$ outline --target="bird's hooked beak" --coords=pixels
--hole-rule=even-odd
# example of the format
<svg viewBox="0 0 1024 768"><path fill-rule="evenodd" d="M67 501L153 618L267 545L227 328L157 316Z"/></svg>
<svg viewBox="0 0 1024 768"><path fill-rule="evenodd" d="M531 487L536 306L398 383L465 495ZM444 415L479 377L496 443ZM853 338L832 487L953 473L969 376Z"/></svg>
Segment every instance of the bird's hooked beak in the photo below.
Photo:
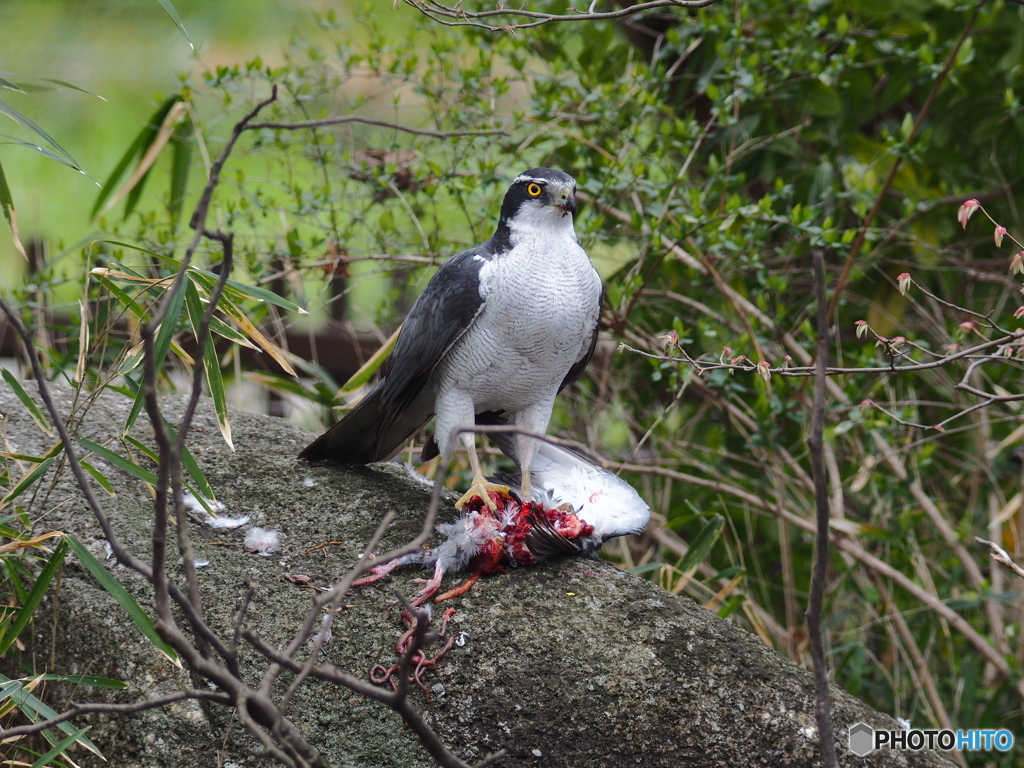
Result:
<svg viewBox="0 0 1024 768"><path fill-rule="evenodd" d="M574 189L570 187L565 187L558 191L554 196L554 205L563 211L563 216L576 213L576 203Z"/></svg>

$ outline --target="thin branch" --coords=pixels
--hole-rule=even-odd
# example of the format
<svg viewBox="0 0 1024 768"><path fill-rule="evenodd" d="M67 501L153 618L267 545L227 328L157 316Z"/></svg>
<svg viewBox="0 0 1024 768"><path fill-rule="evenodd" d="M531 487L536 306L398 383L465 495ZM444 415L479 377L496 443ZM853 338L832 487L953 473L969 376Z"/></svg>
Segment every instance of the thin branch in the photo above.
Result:
<svg viewBox="0 0 1024 768"><path fill-rule="evenodd" d="M0 743L6 740L34 734L55 726L79 716L96 713L113 714L133 714L187 700L205 700L229 706L233 702L226 694L212 691L195 690L177 692L156 698L129 703L85 703L79 704L71 703L69 709L52 718L7 729L0 729Z"/></svg>
<svg viewBox="0 0 1024 768"><path fill-rule="evenodd" d="M823 250L818 247L812 251L816 290L818 335L811 428L807 441L814 483L817 531L807 619L814 671L816 695L816 717L822 758L826 768L838 768L831 711L829 683L821 621L825 585L827 580L830 514L827 479L823 458L827 359L831 344Z"/></svg>
<svg viewBox="0 0 1024 768"><path fill-rule="evenodd" d="M1008 568L1019 577L1024 578L1024 569L1010 558L1007 552L993 542L976 536L975 540L979 543L987 547L991 550L990 555L993 560L1002 565Z"/></svg>
<svg viewBox="0 0 1024 768"><path fill-rule="evenodd" d="M354 123L385 128L414 135L441 139L484 136L509 136L506 131L499 129L440 131L410 128L399 124L354 116L337 116L322 119L288 123L274 122L263 122L247 124L246 130L268 129L277 130L289 130L308 129L336 125Z"/></svg>
<svg viewBox="0 0 1024 768"><path fill-rule="evenodd" d="M717 4L723 0L655 0L607 12L580 12L573 8L568 8L574 13L556 14L525 10L521 8L506 8L499 3L497 9L478 12L465 11L460 4L447 6L433 0L403 0L406 4L436 22L446 26L467 26L493 31L501 31L513 33L517 30L544 25L549 23L611 20L624 18L660 8L674 8L698 9ZM500 25L485 24L478 20L496 17L528 18L536 20L528 23L515 23Z"/></svg>

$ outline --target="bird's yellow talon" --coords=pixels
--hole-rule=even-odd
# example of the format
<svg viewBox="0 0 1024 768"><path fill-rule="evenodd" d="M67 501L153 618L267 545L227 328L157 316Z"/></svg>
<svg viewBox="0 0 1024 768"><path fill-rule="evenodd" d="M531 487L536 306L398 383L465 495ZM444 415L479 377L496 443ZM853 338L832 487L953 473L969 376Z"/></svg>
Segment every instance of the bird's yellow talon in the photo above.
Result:
<svg viewBox="0 0 1024 768"><path fill-rule="evenodd" d="M491 483L480 477L475 480L467 491L455 505L457 509L461 510L474 498L478 497L482 499L490 510L494 511L496 508L496 504L490 496L490 491L507 496L510 495L510 486Z"/></svg>

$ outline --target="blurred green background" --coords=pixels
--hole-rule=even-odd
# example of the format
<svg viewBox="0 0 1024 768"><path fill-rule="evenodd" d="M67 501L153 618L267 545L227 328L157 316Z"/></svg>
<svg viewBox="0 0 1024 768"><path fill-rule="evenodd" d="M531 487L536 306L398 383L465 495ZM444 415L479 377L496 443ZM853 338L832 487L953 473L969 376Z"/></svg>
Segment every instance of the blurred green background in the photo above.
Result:
<svg viewBox="0 0 1024 768"><path fill-rule="evenodd" d="M188 35L188 39L157 0L94 0L85 2L49 0L3 0L0 4L0 71L66 81L94 95L39 82L40 90L22 94L0 87L0 99L39 125L80 163L93 179L0 137L0 157L18 213L21 240L43 239L50 254L68 247L95 230L88 215L104 178L160 102L179 89L183 78L191 79L204 70L261 56L269 64L278 63L290 38L318 34L313 14L329 8L343 19L349 15L346 3L317 0L175 0L173 5ZM0 239L0 277L7 285L23 272L23 260L5 233ZM7 117L0 117L0 134L33 141L37 138ZM367 3L366 10L391 12L388 2Z"/></svg>

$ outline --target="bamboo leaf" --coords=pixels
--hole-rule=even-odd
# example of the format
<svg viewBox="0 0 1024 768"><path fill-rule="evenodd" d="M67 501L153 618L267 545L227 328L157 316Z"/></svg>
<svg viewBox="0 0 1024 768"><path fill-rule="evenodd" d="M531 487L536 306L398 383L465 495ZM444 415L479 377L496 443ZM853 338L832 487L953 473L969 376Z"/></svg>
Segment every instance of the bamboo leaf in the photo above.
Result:
<svg viewBox="0 0 1024 768"><path fill-rule="evenodd" d="M159 372L162 368L168 350L171 346L182 312L184 301L185 291L180 289L184 286L179 284L178 289L172 294L168 308L154 341L154 359L153 366L154 370ZM144 390L141 386L137 392L135 400L124 428L126 434L134 424L143 406Z"/></svg>
<svg viewBox="0 0 1024 768"><path fill-rule="evenodd" d="M236 306L228 302L223 302L217 307L236 322L249 337L262 349L266 352L288 373L293 376L297 375L294 369L286 358L285 353L264 336L246 315Z"/></svg>
<svg viewBox="0 0 1024 768"><path fill-rule="evenodd" d="M15 537L12 541L0 546L0 555L8 554L14 552L24 549L38 547L44 542L52 538L63 536L64 534L59 531L52 531L47 533L27 539Z"/></svg>
<svg viewBox="0 0 1024 768"><path fill-rule="evenodd" d="M175 267L175 272L180 265L179 261L157 252L138 245L126 242L106 239L97 239L92 242L112 245L117 247L140 252L145 254L170 266ZM143 277L122 265L121 268L128 272L132 272L135 277Z"/></svg>
<svg viewBox="0 0 1024 768"><path fill-rule="evenodd" d="M36 76L4 71L0 71L0 86L13 88L11 89L24 93L25 90L17 85L3 79L4 77L17 78L23 80L30 80L35 82L50 83L59 87L76 91L107 101L104 97L61 79L47 78ZM43 90L55 90L53 89L40 89Z"/></svg>
<svg viewBox="0 0 1024 768"><path fill-rule="evenodd" d="M40 678L36 678L26 685L20 680L12 680L0 673L0 702L10 699L30 722L56 717L58 713L31 693L31 688L38 684ZM102 759L105 759L96 746L86 736L77 736L76 741ZM67 722L57 723L57 728L67 735L75 734L80 731ZM44 731L48 741L54 743L54 738Z"/></svg>
<svg viewBox="0 0 1024 768"><path fill-rule="evenodd" d="M129 684L123 681L114 679L90 675L71 675L45 674L40 677L44 681L68 682L77 685L82 685L94 687L100 687L116 689L127 689Z"/></svg>
<svg viewBox="0 0 1024 768"><path fill-rule="evenodd" d="M317 382L314 389L310 389L307 385L288 377L279 374L266 372L244 372L244 377L248 380L270 389L305 399L322 406L329 406L335 402L336 397L334 388L329 389L323 382Z"/></svg>
<svg viewBox="0 0 1024 768"><path fill-rule="evenodd" d="M243 334L215 316L211 318L210 331L239 345L251 349L256 350L259 348L254 344Z"/></svg>
<svg viewBox="0 0 1024 768"><path fill-rule="evenodd" d="M3 377L21 403L23 404L42 431L48 435L52 434L52 428L48 421L20 383L8 369L4 368L0 370Z"/></svg>
<svg viewBox="0 0 1024 768"><path fill-rule="evenodd" d="M195 47L184 26L176 10L170 0L157 0L181 32L192 50L195 51Z"/></svg>
<svg viewBox="0 0 1024 768"><path fill-rule="evenodd" d="M0 76L0 87L1 87L20 93L26 93L21 87L14 83ZM1 75L10 73L0 73Z"/></svg>
<svg viewBox="0 0 1024 768"><path fill-rule="evenodd" d="M288 311L300 314L309 314L307 310L269 290L228 279L225 287L236 293L236 297L242 297L264 302L278 306ZM215 273L205 270L190 268L189 275L200 281L207 294L212 292L219 277Z"/></svg>
<svg viewBox="0 0 1024 768"><path fill-rule="evenodd" d="M18 225L18 221L13 202L13 198L4 174L2 164L0 164L0 207L8 224L11 234L12 242L16 250L20 253L23 258L27 260L27 254L20 240Z"/></svg>
<svg viewBox="0 0 1024 768"><path fill-rule="evenodd" d="M141 305L125 291L114 283L112 280L104 275L96 275L97 279L118 301L127 310L135 317L140 320L145 321L149 319L148 315Z"/></svg>
<svg viewBox="0 0 1024 768"><path fill-rule="evenodd" d="M43 768L49 765L50 761L55 758L60 757L89 730L91 726L88 726L75 731L63 739L55 743L49 751L32 764L31 768Z"/></svg>
<svg viewBox="0 0 1024 768"><path fill-rule="evenodd" d="M81 384L85 378L86 367L88 359L88 349L90 336L89 331L89 315L87 306L84 301L79 300L80 314L79 343L79 354L75 374L75 379L77 383Z"/></svg>
<svg viewBox="0 0 1024 768"><path fill-rule="evenodd" d="M37 577L25 601L17 610L14 620L0 643L0 657L4 656L9 648L28 625L44 596L49 585L61 566L68 549L67 539L62 539Z"/></svg>
<svg viewBox="0 0 1024 768"><path fill-rule="evenodd" d="M37 143L26 141L16 137L5 134L0 134L0 138L4 139L8 142L22 146L40 154L47 158L58 162L74 170L85 173L77 164L68 161L68 159L44 147Z"/></svg>
<svg viewBox="0 0 1024 768"><path fill-rule="evenodd" d="M115 495L115 492L109 480L97 469L88 462L82 459L80 463L93 477L101 486L105 490L111 495Z"/></svg>
<svg viewBox="0 0 1024 768"><path fill-rule="evenodd" d="M203 352L203 363L205 376L214 404L220 430L228 446L234 451L224 385L219 361L211 334L207 330ZM186 287L186 307L194 333L198 342L203 313L203 305L195 285L190 281Z"/></svg>
<svg viewBox="0 0 1024 768"><path fill-rule="evenodd" d="M76 170L85 174L84 169L71 155L44 130L33 121L4 102L0 100L0 114L6 115L19 124L37 134L62 157L66 163Z"/></svg>
<svg viewBox="0 0 1024 768"><path fill-rule="evenodd" d="M104 210L108 210L117 204L120 199L125 198L124 218L129 216L135 208L140 198L151 169L159 156L169 142L176 124L188 111L183 102L178 102L170 110L157 130L132 175L117 192L112 195Z"/></svg>
<svg viewBox="0 0 1024 768"><path fill-rule="evenodd" d="M85 438L77 437L75 439L80 445L106 461L148 484L155 486L158 482L156 475L103 446Z"/></svg>
<svg viewBox="0 0 1024 768"><path fill-rule="evenodd" d="M176 125L171 138L172 152L172 165L170 182L169 213L173 228L177 227L187 191L187 187L191 165L194 128L191 120L183 120Z"/></svg>
<svg viewBox="0 0 1024 768"><path fill-rule="evenodd" d="M196 489L191 489L201 503L207 500L215 501L216 497L213 490L192 454L188 449L187 445L183 445L181 461L196 484ZM178 437L177 431L165 419L164 423L172 441L177 441ZM203 507L210 511L204 502Z"/></svg>
<svg viewBox="0 0 1024 768"><path fill-rule="evenodd" d="M383 364L394 347L401 329L400 325L387 340L355 373L341 388L338 394L348 394L362 386L372 377Z"/></svg>
<svg viewBox="0 0 1024 768"><path fill-rule="evenodd" d="M32 486L40 477L42 477L54 462L56 457L50 457L39 464L16 484L6 495L0 502L0 507L6 506Z"/></svg>
<svg viewBox="0 0 1024 768"><path fill-rule="evenodd" d="M689 548L678 567L679 571L686 573L696 568L709 552L716 541L725 523L724 517L715 514L690 543Z"/></svg>
<svg viewBox="0 0 1024 768"><path fill-rule="evenodd" d="M114 192L118 184L134 160L144 152L152 143L159 129L170 111L181 99L180 95L176 94L165 100L150 118L102 184L90 214L90 219L95 219L107 201Z"/></svg>
<svg viewBox="0 0 1024 768"><path fill-rule="evenodd" d="M109 593L127 613L146 638L177 667L182 668L175 650L159 636L151 619L124 588L81 542L69 534L66 539L75 555L105 591Z"/></svg>

